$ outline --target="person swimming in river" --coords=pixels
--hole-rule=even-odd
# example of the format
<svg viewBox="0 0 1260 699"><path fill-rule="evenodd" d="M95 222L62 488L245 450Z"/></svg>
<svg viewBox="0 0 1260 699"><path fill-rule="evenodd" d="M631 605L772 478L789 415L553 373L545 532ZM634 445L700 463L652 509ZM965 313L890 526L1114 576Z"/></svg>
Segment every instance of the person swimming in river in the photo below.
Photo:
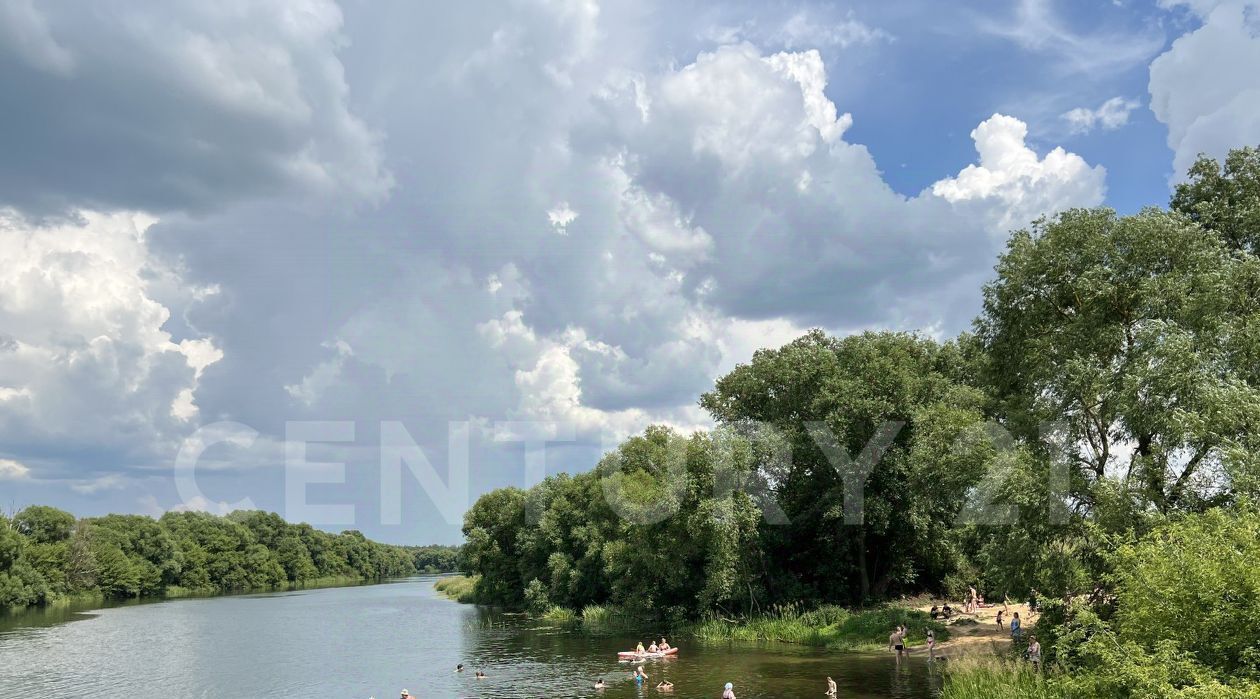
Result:
<svg viewBox="0 0 1260 699"><path fill-rule="evenodd" d="M667 692L673 690L673 684L663 679L656 687L657 691Z"/></svg>
<svg viewBox="0 0 1260 699"><path fill-rule="evenodd" d="M455 672L459 673L463 672L464 668L464 666L462 663L458 663L455 669Z"/></svg>
<svg viewBox="0 0 1260 699"><path fill-rule="evenodd" d="M594 684L594 689L598 690L602 690L606 688L605 682L602 678L598 678Z"/></svg>
<svg viewBox="0 0 1260 699"><path fill-rule="evenodd" d="M834 680L828 675L827 680L828 689L825 694L826 696L835 697L837 696L837 686Z"/></svg>
<svg viewBox="0 0 1260 699"><path fill-rule="evenodd" d="M722 699L736 699L736 696L733 690L733 684L728 681L725 685L723 694L722 695Z"/></svg>
<svg viewBox="0 0 1260 699"><path fill-rule="evenodd" d="M633 677L636 685L642 685L648 679L648 675L644 671L642 666L638 666L635 670Z"/></svg>
<svg viewBox="0 0 1260 699"><path fill-rule="evenodd" d="M485 673L479 670L475 672L475 675L476 679L481 680L481 679L485 679L486 677Z"/></svg>

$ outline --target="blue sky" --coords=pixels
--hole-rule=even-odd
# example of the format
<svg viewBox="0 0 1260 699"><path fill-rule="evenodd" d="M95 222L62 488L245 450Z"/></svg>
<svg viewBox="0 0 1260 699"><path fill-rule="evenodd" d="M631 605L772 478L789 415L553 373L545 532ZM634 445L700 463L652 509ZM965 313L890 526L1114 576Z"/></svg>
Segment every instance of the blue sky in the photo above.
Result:
<svg viewBox="0 0 1260 699"><path fill-rule="evenodd" d="M256 2L219 7L196 2L60 4L0 0L0 279L0 505L54 504L84 515L255 506L396 542L458 541L460 512L483 491L591 467L604 448L654 422L692 431L710 424L695 400L718 377L762 347L780 345L814 326L839 334L880 327L949 337L967 328L1007 233L1039 216L1075 206L1110 206L1126 213L1167 202L1171 185L1196 155L1260 142L1260 14L1253 0L937 2L636 2L537 0L453 4L316 0ZM399 491L387 475L399 453L428 481L404 473ZM302 506L301 492L310 504L354 504L353 521ZM178 479L178 463L205 444L191 480ZM381 506L384 498L401 497L401 522ZM304 460L293 436L315 431Z"/></svg>

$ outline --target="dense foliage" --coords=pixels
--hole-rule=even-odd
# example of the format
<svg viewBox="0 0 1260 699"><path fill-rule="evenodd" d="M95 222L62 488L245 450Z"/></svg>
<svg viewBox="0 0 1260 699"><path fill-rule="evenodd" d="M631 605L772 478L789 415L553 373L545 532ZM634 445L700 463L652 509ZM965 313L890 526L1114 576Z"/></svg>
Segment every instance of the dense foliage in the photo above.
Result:
<svg viewBox="0 0 1260 699"><path fill-rule="evenodd" d="M461 549L457 546L434 545L426 546L410 546L405 548L412 555L416 572L425 574L446 573L458 571L461 566Z"/></svg>
<svg viewBox="0 0 1260 699"><path fill-rule="evenodd" d="M367 580L454 568L457 552L451 547L404 548L371 542L356 530L333 535L304 524L289 524L277 515L258 511L239 511L223 517L197 512L167 513L157 520L140 515L115 515L77 520L69 513L45 506L30 506L10 518L0 515L0 607L40 604L75 595L102 595L113 598L161 595L175 591L208 593L259 589L337 579Z"/></svg>
<svg viewBox="0 0 1260 699"><path fill-rule="evenodd" d="M471 598L537 610L605 604L675 618L759 617L781 605L868 604L919 591L959 595L970 584L992 599L1022 598L1036 590L1050 605L1038 628L1054 667L1071 669L1071 678L1036 684L1044 696L1237 696L1256 691L1260 597L1256 515L1251 510L1260 484L1260 150L1242 148L1221 164L1205 158L1196 163L1166 209L1151 208L1127 217L1107 209L1069 210L1011 234L972 332L944 342L909 333L871 332L836 339L816 330L779 349L763 350L722 378L699 401L719 427L687 437L656 426L622 444L588 474L556 476L529 490L505 489L483 496L465 517L465 567L475 581Z"/></svg>

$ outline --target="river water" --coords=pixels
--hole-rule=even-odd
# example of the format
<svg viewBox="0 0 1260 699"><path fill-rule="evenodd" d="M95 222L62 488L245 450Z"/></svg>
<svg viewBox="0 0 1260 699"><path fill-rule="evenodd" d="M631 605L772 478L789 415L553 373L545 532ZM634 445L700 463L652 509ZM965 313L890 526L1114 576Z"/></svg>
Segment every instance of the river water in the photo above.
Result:
<svg viewBox="0 0 1260 699"><path fill-rule="evenodd" d="M634 638L593 637L442 599L432 588L433 577L377 585L170 601L79 611L63 608L0 618L0 698L121 697L132 699L187 697L394 699L404 687L418 697L599 697L613 699L720 697L724 682L733 682L738 699L823 696L827 674L837 680L842 698L883 699L929 699L939 691L940 674L920 657L898 661L890 655L829 653L785 645L697 645L681 640L679 657L642 663L651 680L641 689L630 680L631 664L616 661L615 652L633 646ZM675 683L674 692L663 694L653 688L662 677ZM591 686L601 676L609 687L598 694ZM483 681L473 677L478 668L488 675ZM465 673L454 673L457 662L466 665Z"/></svg>

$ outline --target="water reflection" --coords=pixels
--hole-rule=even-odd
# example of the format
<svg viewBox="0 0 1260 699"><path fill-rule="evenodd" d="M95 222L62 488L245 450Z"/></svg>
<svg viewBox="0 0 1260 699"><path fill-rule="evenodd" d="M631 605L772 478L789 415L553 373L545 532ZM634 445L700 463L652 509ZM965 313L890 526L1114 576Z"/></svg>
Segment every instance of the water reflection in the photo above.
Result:
<svg viewBox="0 0 1260 699"><path fill-rule="evenodd" d="M767 697L821 697L828 674L836 680L842 697L865 699L927 699L939 692L939 675L924 658L913 656L899 661L891 654L853 655L779 645L698 646L684 642L677 658L642 661L649 681L637 687L630 676L636 664L618 662L616 652L633 646L637 639L624 636L589 636L437 598L430 577L399 584L123 605L92 611L63 607L0 618L0 697L120 696L137 697L396 697L402 687L424 697L600 697L604 699L717 697L726 681L733 682L740 699ZM664 695L654 687L663 679L674 683L674 691ZM643 629L640 638L659 637L666 629ZM609 687L600 693L592 687L601 677Z"/></svg>

